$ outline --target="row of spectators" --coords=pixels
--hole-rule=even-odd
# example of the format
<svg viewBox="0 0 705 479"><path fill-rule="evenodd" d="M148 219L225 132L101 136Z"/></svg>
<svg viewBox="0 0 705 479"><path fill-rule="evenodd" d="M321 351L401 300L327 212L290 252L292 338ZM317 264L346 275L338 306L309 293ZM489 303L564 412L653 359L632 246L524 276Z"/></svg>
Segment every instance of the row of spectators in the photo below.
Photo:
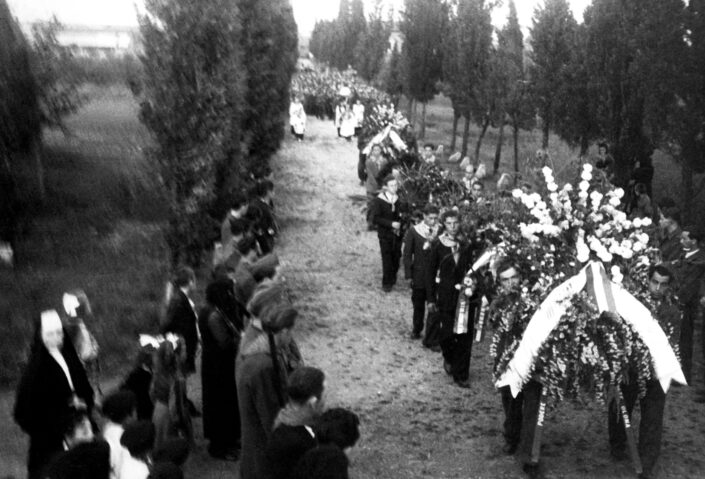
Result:
<svg viewBox="0 0 705 479"><path fill-rule="evenodd" d="M208 442L207 451L214 460L234 461L243 479L330 477L347 478L348 463L344 451L354 445L359 436L359 420L353 412L339 409L325 410L323 371L306 366L292 333L299 313L290 300L275 247L279 231L273 205L274 189L270 178L260 179L248 197L237 193L221 227L202 307L196 305L197 278L193 269L181 265L168 283L159 336L140 336L141 347L135 364L117 389L101 399L99 377L93 373L99 349L88 329L93 320L86 294L65 296L63 313L46 309L38 319L30 360L17 391L14 419L30 437L28 467L29 479L84 478L141 479L163 477L184 477L181 467L197 444L193 418L203 416L203 436ZM197 371L199 352L202 389L202 411L188 396L188 385Z"/></svg>

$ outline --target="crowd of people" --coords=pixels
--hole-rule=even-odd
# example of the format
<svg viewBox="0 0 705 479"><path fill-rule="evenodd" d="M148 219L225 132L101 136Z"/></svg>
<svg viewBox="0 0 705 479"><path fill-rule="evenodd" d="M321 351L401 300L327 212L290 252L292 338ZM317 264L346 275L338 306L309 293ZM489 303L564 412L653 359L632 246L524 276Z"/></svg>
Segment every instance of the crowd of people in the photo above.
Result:
<svg viewBox="0 0 705 479"><path fill-rule="evenodd" d="M370 199L370 220L377 232L382 260L382 290L389 293L396 283L400 261L411 291L411 339L422 339L423 346L442 353L443 369L459 388L471 388L469 370L474 337L481 338L483 324L494 326L501 322L502 305L520 300L520 288L530 288L537 279L510 258L495 257L491 262L477 260L494 245L476 229L468 234L460 233L458 208L448 207L440 209L431 202L420 212L405 215L406 206L398 198L399 181L393 173L380 180L380 192L375 191L375 182L366 182ZM651 241L660 252L661 263L651 266L648 277L648 290L657 312L658 320L676 326L682 369L687 381L693 385L692 366L694 325L705 303L705 234L697 224L681 225L680 215L674 201L665 198L657 205L650 200L650 162L643 160L636 164L621 207L631 218L653 218L658 226L658 235ZM653 476L661 445L665 393L656 379L647 383L645 395L640 398L636 379L622 385L625 411L618 411L616 399L610 400L608 426L610 450L616 460L628 459L625 423L638 400L641 410L637 449L642 469L640 477L649 478ZM530 476L537 476L539 469L535 431L540 415L542 387L541 382L531 379L515 398L507 385L499 389L504 415L504 453L516 455ZM485 194L482 171L479 179L475 176L478 171L469 163L460 169L471 178L465 183L469 199L477 196L488 202L495 193ZM596 181L614 181L614 161L602 143L594 166L600 173ZM368 173L378 178L379 164L393 160L381 157L381 148L374 144L367 159ZM427 145L416 161L426 163L432 154L433 145ZM705 403L705 382L699 382L695 402ZM508 338L499 338L497 359L508 344ZM460 294L467 287L472 287L472 294ZM501 178L496 195L502 195Z"/></svg>
<svg viewBox="0 0 705 479"><path fill-rule="evenodd" d="M248 194L234 193L216 245L202 308L195 305L196 275L192 267L179 266L167 286L159 335L141 335L136 362L117 389L103 396L97 371L98 345L88 327L92 322L92 312L84 291L67 292L61 312L48 308L37 319L30 358L17 390L14 418L29 437L28 472L29 479L134 479L183 477L182 466L196 446L193 418L202 416L203 436L208 442L207 451L213 460L238 461L241 479L322 478L348 478L347 452L359 439L359 419L352 411L326 407L325 375L321 370L306 365L292 333L298 314L289 297L275 249L280 232L274 209L274 187L270 175L257 179ZM202 393L202 410L189 397L189 384L197 374L199 350Z"/></svg>

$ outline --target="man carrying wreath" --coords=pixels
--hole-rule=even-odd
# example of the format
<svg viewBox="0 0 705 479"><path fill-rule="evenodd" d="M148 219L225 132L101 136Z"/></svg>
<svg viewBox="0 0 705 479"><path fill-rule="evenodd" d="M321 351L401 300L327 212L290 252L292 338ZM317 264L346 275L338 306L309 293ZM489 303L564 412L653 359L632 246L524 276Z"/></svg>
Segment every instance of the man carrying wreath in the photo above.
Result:
<svg viewBox="0 0 705 479"><path fill-rule="evenodd" d="M665 405L666 395L657 379L653 378L646 382L644 396L639 398L639 388L636 371L629 371L628 382L621 385L622 392L627 413L629 417L638 398L642 415L639 426L638 451L643 470L639 477L643 479L653 478L653 470L660 452L663 427L663 413ZM665 330L679 325L681 314L677 307L671 300L671 284L673 280L673 273L663 265L658 265L650 267L648 290L656 308L656 318ZM619 410L616 397L609 402L608 425L610 448L612 457L618 460L625 460L629 458L626 449L627 438L623 417Z"/></svg>
<svg viewBox="0 0 705 479"><path fill-rule="evenodd" d="M465 285L464 282L473 262L476 251L476 247L459 237L459 213L453 209L442 214L442 223L444 230L432 248L429 260L427 287L428 307L429 313L438 312L440 323L439 339L444 360L444 368L460 388L470 388L469 373L474 325L472 319L481 297L476 290L471 288L471 284Z"/></svg>
<svg viewBox="0 0 705 479"><path fill-rule="evenodd" d="M490 307L491 322L496 336L493 341L495 358L494 367L496 371L504 354L511 351L513 342L520 340L532 312L524 305L520 291L525 285L518 266L509 258L504 257L496 266L496 278L497 294ZM509 455L517 453L518 460L523 463L525 471L533 476L538 472L538 463L531 463L531 456L541 399L542 385L534 380L530 380L516 397L513 396L509 386L499 388L504 413L503 434L505 441L503 452Z"/></svg>

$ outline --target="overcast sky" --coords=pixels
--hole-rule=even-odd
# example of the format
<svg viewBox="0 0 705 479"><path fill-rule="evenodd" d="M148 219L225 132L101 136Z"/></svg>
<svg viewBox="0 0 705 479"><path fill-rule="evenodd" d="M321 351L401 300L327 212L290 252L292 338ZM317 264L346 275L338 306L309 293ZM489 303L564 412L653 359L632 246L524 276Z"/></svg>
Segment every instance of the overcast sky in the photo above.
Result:
<svg viewBox="0 0 705 479"><path fill-rule="evenodd" d="M142 0L8 0L11 9L20 22L31 22L50 18L54 13L63 24L92 25L136 26L137 22L136 17L137 5L142 5ZM307 35L317 20L333 18L337 15L339 0L291 0L299 30L302 34ZM515 0L520 22L525 29L530 27L534 8L543 0ZM568 0L578 21L582 21L582 13L591 0ZM503 24L507 14L506 5L495 12L494 21L497 26ZM384 0L398 9L403 4L403 0ZM365 0L366 3L373 3L373 0Z"/></svg>

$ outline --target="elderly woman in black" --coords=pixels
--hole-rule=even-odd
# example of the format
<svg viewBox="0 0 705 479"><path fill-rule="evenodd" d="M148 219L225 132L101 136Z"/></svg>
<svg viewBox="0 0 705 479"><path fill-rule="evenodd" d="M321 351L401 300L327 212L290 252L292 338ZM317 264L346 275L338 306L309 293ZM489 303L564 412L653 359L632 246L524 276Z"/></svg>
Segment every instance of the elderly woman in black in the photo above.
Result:
<svg viewBox="0 0 705 479"><path fill-rule="evenodd" d="M84 369L71 342L64 339L66 334L57 311L43 311L35 326L35 333L29 362L24 372L17 391L14 415L15 421L29 436L28 475L29 479L40 478L43 470L54 455L63 450L63 431L64 419L69 413L72 407L83 407L90 413L93 406L94 394Z"/></svg>
<svg viewBox="0 0 705 479"><path fill-rule="evenodd" d="M236 460L238 456L240 429L240 420L235 379L235 362L241 333L243 329L243 314L235 297L233 281L225 276L213 280L206 288L207 305L199 314L199 325L202 341L202 360L201 365L204 437L210 440L208 451L213 458L227 460Z"/></svg>

